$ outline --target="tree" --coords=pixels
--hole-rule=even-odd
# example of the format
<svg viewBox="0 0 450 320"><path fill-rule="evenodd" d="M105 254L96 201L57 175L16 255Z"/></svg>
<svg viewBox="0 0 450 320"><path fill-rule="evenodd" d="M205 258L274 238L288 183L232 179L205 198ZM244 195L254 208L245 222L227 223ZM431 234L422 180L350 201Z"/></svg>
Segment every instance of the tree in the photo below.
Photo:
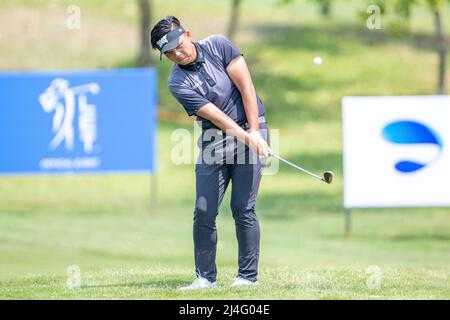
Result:
<svg viewBox="0 0 450 320"><path fill-rule="evenodd" d="M325 17L327 17L330 15L331 7L332 0L310 0L314 2L315 2L320 6L322 15Z"/></svg>
<svg viewBox="0 0 450 320"><path fill-rule="evenodd" d="M438 94L445 94L446 76L446 63L447 45L443 25L442 17L444 5L444 0L392 0L390 1L378 1L378 4L383 7L384 10L389 9L393 10L399 17L409 19L414 6L425 2L433 15L434 19L436 42L436 48L439 56L438 75Z"/></svg>
<svg viewBox="0 0 450 320"><path fill-rule="evenodd" d="M149 35L150 27L150 4L149 0L138 0L140 16L140 45L139 62L139 66L143 67L147 67L151 65L152 61L150 53L150 39Z"/></svg>
<svg viewBox="0 0 450 320"><path fill-rule="evenodd" d="M442 21L442 17L443 1L435 0L427 0L433 13L435 21L435 29L436 33L438 50L439 58L439 65L438 69L439 75L438 86L438 90L439 94L445 94L446 65L447 45L443 29Z"/></svg>
<svg viewBox="0 0 450 320"><path fill-rule="evenodd" d="M334 0L310 0L310 1L315 3L320 6L321 12L321 13L324 17L328 17L330 15L331 11L331 5L333 1ZM292 2L295 0L280 0L281 4L287 4Z"/></svg>
<svg viewBox="0 0 450 320"><path fill-rule="evenodd" d="M238 22L239 12L239 8L242 1L243 0L232 0L232 5L230 19L228 27L227 37L231 40L233 40L236 32Z"/></svg>

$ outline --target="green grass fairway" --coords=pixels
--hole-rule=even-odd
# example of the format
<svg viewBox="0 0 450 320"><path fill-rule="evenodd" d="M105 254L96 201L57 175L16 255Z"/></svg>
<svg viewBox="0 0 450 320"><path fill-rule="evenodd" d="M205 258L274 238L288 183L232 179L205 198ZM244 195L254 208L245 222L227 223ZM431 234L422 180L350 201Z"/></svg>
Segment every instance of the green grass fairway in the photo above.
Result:
<svg viewBox="0 0 450 320"><path fill-rule="evenodd" d="M432 15L424 7L414 10L410 35L398 39L385 30L370 31L365 28L365 21L358 20L356 12L366 7L346 0L337 1L331 18L323 21L310 0L298 0L284 7L271 0L244 0L242 5L241 22L236 40L250 66L256 88L265 105L271 128L280 130L279 154L313 172L334 171L336 179L329 186L282 164L277 174L263 176L257 207L261 227L260 284L259 288L232 290L230 285L237 272L237 242L227 194L222 204L218 219L217 290L182 293L176 289L194 280L194 264L192 230L195 178L193 165L175 165L171 159L173 129L182 128L193 131L193 126L160 120L158 127L158 173L156 179L158 203L150 202L150 177L144 175L0 176L0 299L450 299L450 208L357 209L352 212L353 237L349 239L344 238L341 106L341 97L347 95L411 95L434 94L436 90L437 55L430 46L433 27ZM78 31L65 29L66 7L74 1L28 0L2 0L0 4L0 24L7 27L0 31L0 70L69 69L134 67L138 43L135 1L76 0L82 11L82 28ZM182 0L155 0L153 20L171 13L178 15L198 40L209 34L225 33L230 1L195 0L186 5ZM159 74L159 109L185 114L165 86L171 65L166 59L160 63L155 51L155 65ZM76 265L81 269L81 288L67 289L67 267ZM374 265L382 272L379 289L368 287L375 275L369 272ZM317 55L325 61L320 67L312 63ZM450 22L445 20L446 34L450 35ZM200 10L204 11L205 20L198 19ZM450 17L450 5L443 16Z"/></svg>
<svg viewBox="0 0 450 320"><path fill-rule="evenodd" d="M450 253L448 249L450 224L448 209L412 209L354 210L353 215L353 238L343 238L342 183L340 167L332 166L337 175L335 184L326 185L283 166L275 176L264 176L257 210L262 229L259 288L248 290L231 290L230 285L237 270L237 244L234 233L234 224L229 207L229 194L224 200L218 220L218 290L183 294L176 289L193 280L192 208L194 183L192 165L176 166L170 162L170 135L175 125L162 122L159 129L160 169L157 182L159 198L157 211L149 209L149 176L2 177L0 185L0 253L3 261L0 267L0 298L61 298L168 299L246 298L301 299L428 299L449 298ZM67 267L77 265L81 270L81 289L66 289ZM305 154L305 162L313 171L332 164L336 159ZM366 273L368 266L378 266L382 272L380 289L368 289L366 283L373 274ZM294 145L296 135L285 135L289 145ZM301 160L304 156L287 153L287 157ZM305 130L297 130L297 134L309 137Z"/></svg>

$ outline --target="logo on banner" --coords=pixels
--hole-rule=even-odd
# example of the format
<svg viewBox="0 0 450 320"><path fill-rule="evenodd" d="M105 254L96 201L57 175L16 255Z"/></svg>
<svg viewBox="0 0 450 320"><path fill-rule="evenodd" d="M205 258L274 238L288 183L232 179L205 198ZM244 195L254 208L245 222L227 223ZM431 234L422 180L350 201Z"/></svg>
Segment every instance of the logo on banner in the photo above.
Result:
<svg viewBox="0 0 450 320"><path fill-rule="evenodd" d="M44 111L48 113L53 112L52 130L55 135L49 144L49 149L54 150L64 142L65 149L73 152L75 139L75 125L77 126L78 132L78 139L83 145L84 152L88 154L92 152L94 143L97 139L97 117L96 106L88 103L87 94L97 94L101 91L98 83L89 83L72 87L69 86L69 82L65 79L57 78L51 82L51 85L39 97L39 101Z"/></svg>
<svg viewBox="0 0 450 320"><path fill-rule="evenodd" d="M424 162L410 159L402 159L395 164L395 168L398 172L405 173L410 173L415 172L427 166L439 156L443 147L442 141L439 135L431 128L421 123L414 121L396 121L390 123L383 128L382 133L383 138L387 141L399 145L422 146L433 146L438 149L437 154L428 161Z"/></svg>

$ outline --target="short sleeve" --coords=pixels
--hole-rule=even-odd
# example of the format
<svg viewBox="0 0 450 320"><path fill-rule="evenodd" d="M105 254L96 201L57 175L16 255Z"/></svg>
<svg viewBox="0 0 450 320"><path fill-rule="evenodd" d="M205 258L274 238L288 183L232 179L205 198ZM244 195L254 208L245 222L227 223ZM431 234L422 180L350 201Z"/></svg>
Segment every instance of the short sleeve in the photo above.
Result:
<svg viewBox="0 0 450 320"><path fill-rule="evenodd" d="M231 61L242 54L237 48L227 37L220 35L216 35L212 37L212 39L214 44L221 57L224 67L226 68Z"/></svg>
<svg viewBox="0 0 450 320"><path fill-rule="evenodd" d="M189 116L193 115L202 107L210 102L202 96L196 91L179 84L170 84L169 87L170 90L173 95L184 108Z"/></svg>

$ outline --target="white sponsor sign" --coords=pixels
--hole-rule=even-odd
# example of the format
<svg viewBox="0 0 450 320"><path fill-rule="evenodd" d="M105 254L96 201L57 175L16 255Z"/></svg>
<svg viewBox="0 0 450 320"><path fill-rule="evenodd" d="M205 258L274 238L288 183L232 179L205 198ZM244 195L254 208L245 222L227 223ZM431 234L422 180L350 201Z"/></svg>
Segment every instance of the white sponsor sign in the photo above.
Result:
<svg viewBox="0 0 450 320"><path fill-rule="evenodd" d="M399 207L450 206L450 96L406 96L404 97L344 97L342 102L343 122L344 186L344 204L345 208L366 207Z"/></svg>

